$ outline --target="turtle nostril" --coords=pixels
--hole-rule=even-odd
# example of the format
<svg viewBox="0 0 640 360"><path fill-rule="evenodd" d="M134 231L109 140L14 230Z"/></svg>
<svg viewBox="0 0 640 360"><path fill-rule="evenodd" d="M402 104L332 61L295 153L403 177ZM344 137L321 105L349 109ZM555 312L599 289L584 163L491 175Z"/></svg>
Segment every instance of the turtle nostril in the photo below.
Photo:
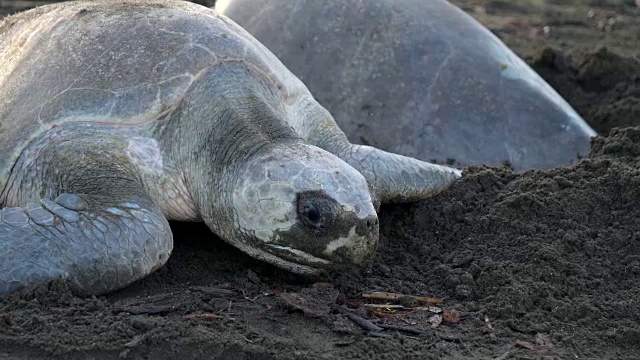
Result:
<svg viewBox="0 0 640 360"><path fill-rule="evenodd" d="M356 230L357 234L365 237L369 237L378 233L378 229L379 223L377 216L369 216L365 218L358 220L358 224Z"/></svg>

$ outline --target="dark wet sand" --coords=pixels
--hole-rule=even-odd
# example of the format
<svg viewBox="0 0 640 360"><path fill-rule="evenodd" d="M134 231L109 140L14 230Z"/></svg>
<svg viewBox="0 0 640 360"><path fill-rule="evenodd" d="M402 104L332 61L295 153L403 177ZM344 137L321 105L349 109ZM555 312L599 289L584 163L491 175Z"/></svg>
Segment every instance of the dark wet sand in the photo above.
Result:
<svg viewBox="0 0 640 360"><path fill-rule="evenodd" d="M168 265L150 277L108 297L78 299L60 285L43 286L0 298L0 358L155 359L175 358L272 359L312 359L545 358L640 359L640 98L640 14L631 1L454 0L488 26L550 82L605 137L594 141L591 157L574 167L514 174L506 169L475 167L453 188L430 201L406 206L386 206L381 212L381 248L371 270L312 280L295 277L247 257L210 234L204 226L176 224L176 247ZM360 293L364 291L387 291L446 299L441 308L455 308L464 315L460 323L430 328L428 311L397 314L366 312ZM420 333L392 330L371 334L335 311L336 305L375 323L405 326ZM424 306L405 299L404 306Z"/></svg>

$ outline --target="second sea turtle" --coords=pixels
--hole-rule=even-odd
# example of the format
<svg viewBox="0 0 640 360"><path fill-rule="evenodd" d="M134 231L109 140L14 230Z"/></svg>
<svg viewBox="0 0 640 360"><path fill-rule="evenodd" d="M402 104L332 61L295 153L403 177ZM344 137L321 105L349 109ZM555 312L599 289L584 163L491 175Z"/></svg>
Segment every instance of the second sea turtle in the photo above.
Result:
<svg viewBox="0 0 640 360"><path fill-rule="evenodd" d="M589 153L591 138L597 134L561 96L498 38L469 15L446 0L219 0L216 7L252 34L276 55L296 75L306 84L319 102L329 110L352 142L365 144L419 159L463 166L478 164L497 166L507 163L516 171L573 165Z"/></svg>

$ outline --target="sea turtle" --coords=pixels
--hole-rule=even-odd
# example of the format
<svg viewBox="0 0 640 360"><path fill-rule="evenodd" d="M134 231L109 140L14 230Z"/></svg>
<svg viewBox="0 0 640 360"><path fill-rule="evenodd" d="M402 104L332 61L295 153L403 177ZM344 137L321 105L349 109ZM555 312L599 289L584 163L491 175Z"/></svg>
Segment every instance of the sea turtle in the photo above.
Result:
<svg viewBox="0 0 640 360"><path fill-rule="evenodd" d="M596 134L562 97L494 35L466 13L445 0L218 0L216 8L251 33L268 48L296 75L306 84L319 102L329 110L352 142L361 143L424 160L439 162L455 161L455 165L483 164L497 166L507 162L517 171L534 168L547 168L575 163L589 152L591 138Z"/></svg>
<svg viewBox="0 0 640 360"><path fill-rule="evenodd" d="M372 259L378 239L377 207L380 202L424 199L440 191L460 177L460 171L367 147L350 144L327 110L317 103L302 82L287 70L271 52L235 23L205 7L181 1L159 0L95 0L46 5L5 19L0 27L0 206L0 294L34 283L63 277L73 292L84 295L108 293L143 277L165 264L174 244L168 220L204 221L215 234L248 254L295 273L313 274L324 270L366 265Z"/></svg>

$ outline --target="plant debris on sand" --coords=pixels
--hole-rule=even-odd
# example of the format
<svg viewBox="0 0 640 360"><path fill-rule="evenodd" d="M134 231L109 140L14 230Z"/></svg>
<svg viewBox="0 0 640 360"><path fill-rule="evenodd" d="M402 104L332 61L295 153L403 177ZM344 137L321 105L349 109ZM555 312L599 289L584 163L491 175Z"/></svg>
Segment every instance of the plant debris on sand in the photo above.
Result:
<svg viewBox="0 0 640 360"><path fill-rule="evenodd" d="M316 279L300 278L256 261L218 240L203 225L173 224L177 245L167 265L151 276L107 297L78 298L60 283L39 286L0 298L0 358L32 359L43 358L127 358L330 359L549 358L640 358L640 117L637 109L640 102L640 12L623 1L598 1L595 8L581 2L456 0L507 42L570 101L604 137L594 140L589 158L572 167L516 174L505 168L471 167L452 189L428 201L407 205L384 206L381 212L381 246L372 269L334 274Z"/></svg>

